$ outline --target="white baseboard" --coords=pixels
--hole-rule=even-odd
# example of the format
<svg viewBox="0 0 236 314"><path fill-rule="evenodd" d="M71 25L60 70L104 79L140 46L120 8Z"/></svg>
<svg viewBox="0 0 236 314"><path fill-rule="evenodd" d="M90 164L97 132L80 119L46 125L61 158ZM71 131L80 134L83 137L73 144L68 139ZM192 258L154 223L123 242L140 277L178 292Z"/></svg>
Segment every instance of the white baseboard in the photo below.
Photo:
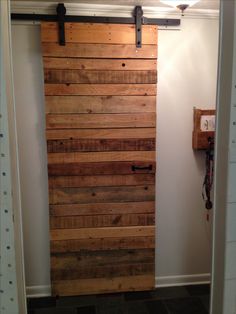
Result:
<svg viewBox="0 0 236 314"><path fill-rule="evenodd" d="M165 287L178 286L189 285L206 284L210 283L211 277L212 276L208 273L206 274L185 275L181 276L174 276L156 277L155 280L155 286L158 287ZM26 287L26 291L27 297L31 298L42 297L50 296L51 294L51 289L50 285L42 285L40 286L30 286Z"/></svg>
<svg viewBox="0 0 236 314"><path fill-rule="evenodd" d="M210 273L206 273L206 274L183 275L179 276L170 276L156 277L155 282L155 286L158 287L163 287L178 286L189 285L206 284L210 283L211 279L211 275Z"/></svg>
<svg viewBox="0 0 236 314"><path fill-rule="evenodd" d="M27 297L32 298L36 298L50 296L51 294L51 286L49 285L41 285L39 286L27 286L26 289L26 293Z"/></svg>

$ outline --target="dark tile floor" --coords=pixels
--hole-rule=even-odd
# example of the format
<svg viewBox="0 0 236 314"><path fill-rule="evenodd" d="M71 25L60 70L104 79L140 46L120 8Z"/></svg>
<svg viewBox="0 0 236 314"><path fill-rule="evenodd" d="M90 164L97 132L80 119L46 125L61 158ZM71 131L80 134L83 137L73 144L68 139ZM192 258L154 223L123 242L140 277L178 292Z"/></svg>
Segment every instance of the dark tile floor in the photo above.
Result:
<svg viewBox="0 0 236 314"><path fill-rule="evenodd" d="M51 297L28 299L28 314L209 314L209 299L210 289L209 285L194 285L192 286L173 287L163 288L159 288L153 291L133 292L100 295L71 297Z"/></svg>

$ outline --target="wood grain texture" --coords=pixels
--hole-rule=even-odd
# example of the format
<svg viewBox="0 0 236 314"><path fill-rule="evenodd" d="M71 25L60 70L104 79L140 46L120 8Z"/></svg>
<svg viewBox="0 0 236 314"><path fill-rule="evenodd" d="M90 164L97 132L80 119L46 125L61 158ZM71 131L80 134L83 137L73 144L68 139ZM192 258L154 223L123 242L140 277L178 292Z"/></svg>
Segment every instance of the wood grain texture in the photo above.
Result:
<svg viewBox="0 0 236 314"><path fill-rule="evenodd" d="M50 220L51 266L52 290L53 295L74 295L150 289L154 287L155 235L155 164L157 56L157 26L144 25L142 29L142 47L137 49L136 44L135 25L124 25L81 23L66 23L66 46L59 46L58 41L58 23L43 22L41 26L42 45L45 81L45 94L48 158ZM133 165L145 169L134 169Z"/></svg>
<svg viewBox="0 0 236 314"><path fill-rule="evenodd" d="M67 57L76 58L74 57L83 58L109 58L116 59L114 58L123 59L121 58L130 59L157 59L157 45L142 45L142 48L137 49L135 44L128 45L126 44L100 44L102 43L94 44L85 44L71 43L67 42L66 46L61 46L56 43L42 43L42 50L43 56L56 57Z"/></svg>
<svg viewBox="0 0 236 314"><path fill-rule="evenodd" d="M49 190L49 200L50 204L67 204L84 203L123 202L155 201L155 185L146 185L144 186L106 187L75 188L61 188L53 189Z"/></svg>
<svg viewBox="0 0 236 314"><path fill-rule="evenodd" d="M93 139L59 140L47 140L47 153L74 152L92 152L115 151L155 151L155 138L151 139Z"/></svg>
<svg viewBox="0 0 236 314"><path fill-rule="evenodd" d="M155 237L155 226L136 226L134 227L115 227L93 228L70 229L58 229L50 230L50 237L52 241L69 240L91 239L104 238L116 238L121 236L124 237Z"/></svg>
<svg viewBox="0 0 236 314"><path fill-rule="evenodd" d="M157 68L157 60L153 59L134 59L129 60L125 59L98 59L70 58L62 58L48 57L44 57L43 60L45 69L57 69L76 70L74 69L81 70L111 70L115 71L119 70L126 71L135 70L143 71L147 70L151 70L155 71Z"/></svg>
<svg viewBox="0 0 236 314"><path fill-rule="evenodd" d="M128 128L116 129L112 128L110 129L66 129L50 130L46 130L46 136L47 140L66 139L109 139L128 138L126 139L133 138L138 138L136 139L145 138L156 138L156 132L155 128Z"/></svg>
<svg viewBox="0 0 236 314"><path fill-rule="evenodd" d="M88 128L110 128L114 127L119 128L123 128L132 127L130 128L139 127L155 127L156 123L156 118L155 113L135 113L133 114L86 114L80 115L75 114L71 115L71 114L64 115L52 114L48 114L46 117L46 125L47 129L59 129Z"/></svg>
<svg viewBox="0 0 236 314"><path fill-rule="evenodd" d="M131 113L144 112L144 113L156 111L156 96L45 96L46 108L46 113L57 113L61 114L78 113L85 113L89 114L96 113Z"/></svg>
<svg viewBox="0 0 236 314"><path fill-rule="evenodd" d="M90 163L94 162L127 161L137 161L141 160L145 162L151 162L155 161L155 151L136 151L122 152L116 151L118 152L87 152L57 153L48 153L48 164L72 163L79 162L83 163L84 162L90 162Z"/></svg>
<svg viewBox="0 0 236 314"><path fill-rule="evenodd" d="M119 276L131 276L144 275L148 275L152 274L155 270L155 266L153 262L149 263L142 263L138 264L136 263L116 265L115 266L111 265L103 266L92 266L94 267L84 265L82 268L77 267L73 268L69 267L68 269L63 268L63 269L56 270L52 269L51 272L51 279L56 281L57 280L71 280L91 278L102 278L113 277L114 275Z"/></svg>
<svg viewBox="0 0 236 314"><path fill-rule="evenodd" d="M206 149L209 147L209 143L208 138L210 138L214 139L215 133L214 131L205 131L207 132L201 131L194 131L192 134L192 143L193 149L205 150Z"/></svg>
<svg viewBox="0 0 236 314"><path fill-rule="evenodd" d="M97 250L108 250L135 249L155 249L155 237L150 236L143 237L139 236L137 237L119 237L91 239L69 240L51 241L50 248L51 246L51 253L60 253L79 252L82 250L96 251Z"/></svg>
<svg viewBox="0 0 236 314"><path fill-rule="evenodd" d="M51 188L66 187L70 188L71 187L84 187L115 186L123 186L136 185L155 184L155 174L148 174L144 174L122 175L102 175L98 176L94 175L88 176L49 176L49 187Z"/></svg>
<svg viewBox="0 0 236 314"><path fill-rule="evenodd" d="M148 263L152 263L155 252L153 249L142 249L138 250L132 249L125 249L123 250L112 250L102 251L98 250L96 251L89 251L87 250L78 252L70 253L60 253L52 254L51 261L52 268L55 270L60 270L66 267L68 269L81 268L85 266L93 267L100 266L104 266L124 264L129 264L133 262L133 264Z"/></svg>
<svg viewBox="0 0 236 314"><path fill-rule="evenodd" d="M116 215L110 215L86 216L82 216L50 217L50 226L51 230L56 229L65 229L88 228L106 227L129 226L141 226L154 225L155 221L155 217L154 214L120 214Z"/></svg>
<svg viewBox="0 0 236 314"><path fill-rule="evenodd" d="M78 204L72 204L54 205L50 205L50 216L58 217L65 216L81 216L92 215L117 214L124 214L154 213L155 211L155 202L151 201L146 202L140 202L124 203L126 202L118 203L100 203Z"/></svg>
<svg viewBox="0 0 236 314"><path fill-rule="evenodd" d="M92 162L94 163L86 162L62 163L54 163L48 165L48 174L51 176L61 176L67 175L71 176L82 175L106 175L111 174L115 175L126 174L134 174L134 171L132 170L132 166L145 167L151 167L151 169L146 169L142 170L142 169L135 171L135 173L155 173L156 166L155 162L149 162L137 161L127 162L121 161L123 162Z"/></svg>
<svg viewBox="0 0 236 314"><path fill-rule="evenodd" d="M69 70L45 69L44 74L44 79L46 84L55 83L68 84L72 83L81 84L155 84L157 81L157 71L126 71L118 70L120 71L98 70L100 71L94 70Z"/></svg>
<svg viewBox="0 0 236 314"><path fill-rule="evenodd" d="M214 140L215 132L213 131L201 131L201 117L207 115L213 116L217 113L215 109L205 109L203 110L194 108L194 117L193 121L194 125L192 136L192 148L198 150L206 149L209 147L209 143L208 138L213 138Z"/></svg>
<svg viewBox="0 0 236 314"><path fill-rule="evenodd" d="M138 95L142 96L149 95L156 95L156 84L44 84L45 90L45 95L85 95L92 95L105 96L109 95L113 96L126 95Z"/></svg>
<svg viewBox="0 0 236 314"><path fill-rule="evenodd" d="M59 295L64 296L90 294L104 293L131 291L135 291L150 290L154 288L155 282L153 274L149 275L132 276L122 277L100 278L91 279L69 280L54 281L52 284L52 289L53 295Z"/></svg>
<svg viewBox="0 0 236 314"><path fill-rule="evenodd" d="M135 33L135 25L123 24L118 24L114 25L110 24L84 23L65 23L65 37L67 43L83 43L116 44L135 44L136 40ZM51 22L43 22L41 26L41 38L42 42L54 42L58 43L58 24ZM142 43L150 45L151 44L157 44L157 27L153 25L142 25Z"/></svg>

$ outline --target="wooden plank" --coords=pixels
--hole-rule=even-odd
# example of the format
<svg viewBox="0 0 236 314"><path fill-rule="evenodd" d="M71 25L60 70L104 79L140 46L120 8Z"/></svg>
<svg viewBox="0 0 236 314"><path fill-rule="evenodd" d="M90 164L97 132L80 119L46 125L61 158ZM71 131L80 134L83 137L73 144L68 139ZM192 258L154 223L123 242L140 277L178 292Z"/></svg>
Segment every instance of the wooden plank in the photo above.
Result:
<svg viewBox="0 0 236 314"><path fill-rule="evenodd" d="M77 23L73 22L66 22L65 25L65 29L68 30L76 30L77 32L81 31L82 33L83 31L90 32L94 31L107 32L105 31L113 32L117 32L124 31L128 33L132 33L135 32L135 26L136 25L127 23L127 24L100 23L84 22ZM49 30L58 30L58 23L56 22L48 22L44 21L41 25L41 30L42 32L46 32ZM157 25L145 25L143 31L146 32L151 32L149 33L157 32Z"/></svg>
<svg viewBox="0 0 236 314"><path fill-rule="evenodd" d="M115 250L99 251L101 250L93 251L89 251L87 250L78 252L68 253L59 253L51 255L51 263L52 269L57 270L65 269L72 268L70 269L81 268L87 266L92 267L101 266L105 266L125 264L129 264L152 263L155 253L155 249L142 249L138 250L132 249L126 249L122 250Z"/></svg>
<svg viewBox="0 0 236 314"><path fill-rule="evenodd" d="M157 70L157 60L153 59L154 60L140 59L133 60L121 59L94 59L72 58L63 58L47 57L43 58L44 65L44 69L52 69L87 70L114 70L112 71L119 70L127 71L134 70L144 71L147 70Z"/></svg>
<svg viewBox="0 0 236 314"><path fill-rule="evenodd" d="M52 284L52 295L68 296L75 295L92 294L114 292L135 291L146 290L150 290L154 288L155 284L155 278L153 274L151 275L146 275L134 276L122 277L100 278L90 279L68 280L54 281Z"/></svg>
<svg viewBox="0 0 236 314"><path fill-rule="evenodd" d="M156 112L156 96L45 96L46 108L46 113L86 113L121 113L150 112Z"/></svg>
<svg viewBox="0 0 236 314"><path fill-rule="evenodd" d="M53 176L49 177L49 188L68 187L90 187L95 186L93 187L104 186L123 186L136 185L155 184L155 174L136 174L132 175L105 175L95 176L97 175L89 176Z"/></svg>
<svg viewBox="0 0 236 314"><path fill-rule="evenodd" d="M215 133L214 131L193 131L192 136L192 143L193 149L207 149L209 147L209 143L208 139L209 137L213 139L214 139Z"/></svg>
<svg viewBox="0 0 236 314"><path fill-rule="evenodd" d="M131 71L126 71L118 70L120 71L98 70L68 70L48 69L44 69L44 77L45 83L57 83L68 84L72 83L81 84L153 84L157 83L157 71L137 71L139 70Z"/></svg>
<svg viewBox="0 0 236 314"><path fill-rule="evenodd" d="M47 140L66 139L109 139L128 138L155 138L156 134L155 128L124 128L120 129L72 129L50 130L46 130L46 136Z"/></svg>
<svg viewBox="0 0 236 314"><path fill-rule="evenodd" d="M116 238L121 236L125 238L126 237L155 237L155 226L144 226L140 227L134 226L136 227L114 227L96 228L92 228L70 229L55 229L50 231L50 236L52 241L67 240L93 239L102 238Z"/></svg>
<svg viewBox="0 0 236 314"><path fill-rule="evenodd" d="M118 203L101 203L79 204L74 204L54 205L50 205L50 216L76 216L93 215L114 214L145 213L155 213L155 202L150 201L148 202L140 202L124 203L126 202Z"/></svg>
<svg viewBox="0 0 236 314"><path fill-rule="evenodd" d="M61 253L78 252L82 250L88 250L92 251L97 250L112 250L119 249L117 250L126 249L148 249L150 248L155 249L155 237L119 237L117 238L107 238L91 239L73 240L55 241L51 241L50 247L51 253Z"/></svg>
<svg viewBox="0 0 236 314"><path fill-rule="evenodd" d="M97 113L119 113L156 112L156 96L45 96L46 108L46 113L60 113L58 114L67 113L90 113L88 114Z"/></svg>
<svg viewBox="0 0 236 314"><path fill-rule="evenodd" d="M106 227L129 226L141 226L154 225L155 221L155 217L154 214L120 214L116 215L103 215L93 216L95 215L87 216L82 216L50 217L50 230L57 229L65 229L88 228Z"/></svg>
<svg viewBox="0 0 236 314"><path fill-rule="evenodd" d="M114 127L118 128L137 127L155 127L156 121L156 117L155 113L134 113L132 114L81 114L69 114L65 115L53 114L47 114L46 119L46 125L47 129L59 129L88 128L110 128Z"/></svg>
<svg viewBox="0 0 236 314"><path fill-rule="evenodd" d="M144 162L149 162L155 161L155 151L137 151L121 152L85 152L79 153L81 152L65 153L48 153L48 164L53 164L83 162L104 162L109 161L107 162L114 161L137 161L141 160Z"/></svg>
<svg viewBox="0 0 236 314"><path fill-rule="evenodd" d="M151 165L151 170L145 169L136 170L135 173L155 173L156 166L155 162L147 162L139 161L135 162L133 161L131 162L94 162L92 163L88 162L62 163L56 164L52 164L48 165L48 173L50 176L67 175L105 175L110 174L114 175L119 174L133 174L132 166L145 167L150 167Z"/></svg>
<svg viewBox="0 0 236 314"><path fill-rule="evenodd" d="M102 43L94 44L88 44L68 43L67 41L66 46L61 46L56 43L42 43L42 52L43 56L55 57L88 58L113 58L123 59L121 58L130 59L157 59L157 45L145 45L143 44L141 48L137 49L135 44L130 45L124 44L100 44Z"/></svg>
<svg viewBox="0 0 236 314"><path fill-rule="evenodd" d="M128 250L88 251L82 251L74 253L70 253L52 254L51 259L51 269L54 279L62 280L65 279L90 278L97 278L114 276L114 274L117 276L125 275L133 276L139 274L152 273L154 266L154 257L155 253L154 249L146 249L132 250ZM149 265L149 267L142 268L141 265ZM134 271L130 269L132 264ZM107 272L105 276L103 271Z"/></svg>
<svg viewBox="0 0 236 314"><path fill-rule="evenodd" d="M155 151L155 138L151 139L87 139L65 140L47 140L47 149L48 153L73 152L88 152L119 151Z"/></svg>
<svg viewBox="0 0 236 314"><path fill-rule="evenodd" d="M136 36L135 25L125 24L118 24L114 25L110 24L76 23L65 23L65 37L67 43L84 43L127 44L135 44L136 40ZM41 42L54 42L58 43L58 24L51 22L42 22L41 25ZM142 44L157 44L157 27L153 25L142 25Z"/></svg>
<svg viewBox="0 0 236 314"><path fill-rule="evenodd" d="M155 185L147 185L143 186L105 187L100 187L78 188L65 188L49 189L49 200L50 204L66 204L85 203L122 202L132 202L155 201Z"/></svg>
<svg viewBox="0 0 236 314"><path fill-rule="evenodd" d="M156 95L156 84L45 84L45 95L54 95L52 96L61 95L92 95L105 96L109 95L113 96L120 95L143 95L141 96L150 95Z"/></svg>
<svg viewBox="0 0 236 314"><path fill-rule="evenodd" d="M153 274L155 270L154 259L151 263L133 264L124 264L118 265L112 266L114 265L100 266L83 266L83 268L78 267L66 269L61 269L57 270L51 269L51 280L55 281L60 280L73 280L77 279L96 278L102 278L113 277L114 275L119 276L127 276L148 275Z"/></svg>
<svg viewBox="0 0 236 314"><path fill-rule="evenodd" d="M135 44L136 41L135 32L133 25L129 25L132 27L132 32L128 32L125 30L119 30L118 26L116 31L110 32L109 30L105 31L106 30L95 30L91 31L75 29L65 29L65 35L67 43L91 43L114 44ZM145 30L152 26L143 25L142 36L142 40L143 44L148 45L157 45L157 36L155 32L146 32ZM58 43L58 29L48 29L43 32L41 37L43 42L53 42Z"/></svg>

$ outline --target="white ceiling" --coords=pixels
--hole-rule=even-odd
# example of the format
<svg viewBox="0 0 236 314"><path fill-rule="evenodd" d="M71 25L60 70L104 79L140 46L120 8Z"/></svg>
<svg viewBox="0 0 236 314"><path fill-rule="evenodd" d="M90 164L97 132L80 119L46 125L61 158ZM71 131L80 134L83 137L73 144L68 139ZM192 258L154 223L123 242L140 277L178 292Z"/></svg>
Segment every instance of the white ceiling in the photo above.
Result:
<svg viewBox="0 0 236 314"><path fill-rule="evenodd" d="M41 0L40 2L57 2L72 3L80 3L99 4L120 5L126 5L133 6L140 5L144 6L167 7L161 3L160 0L112 0L67 0ZM199 2L192 7L192 9L196 9L215 10L219 10L220 0L200 0ZM22 0L15 0L20 2ZM26 0L29 1L33 1L31 0Z"/></svg>
<svg viewBox="0 0 236 314"><path fill-rule="evenodd" d="M126 5L131 5L136 6L134 5L151 6L166 6L163 4L158 0L119 0L115 1L103 0L94 0L88 1L90 0L86 0L84 1L79 1L82 2L86 3L103 4L107 4ZM220 0L201 0L195 5L191 8L202 9L219 9L219 6Z"/></svg>

